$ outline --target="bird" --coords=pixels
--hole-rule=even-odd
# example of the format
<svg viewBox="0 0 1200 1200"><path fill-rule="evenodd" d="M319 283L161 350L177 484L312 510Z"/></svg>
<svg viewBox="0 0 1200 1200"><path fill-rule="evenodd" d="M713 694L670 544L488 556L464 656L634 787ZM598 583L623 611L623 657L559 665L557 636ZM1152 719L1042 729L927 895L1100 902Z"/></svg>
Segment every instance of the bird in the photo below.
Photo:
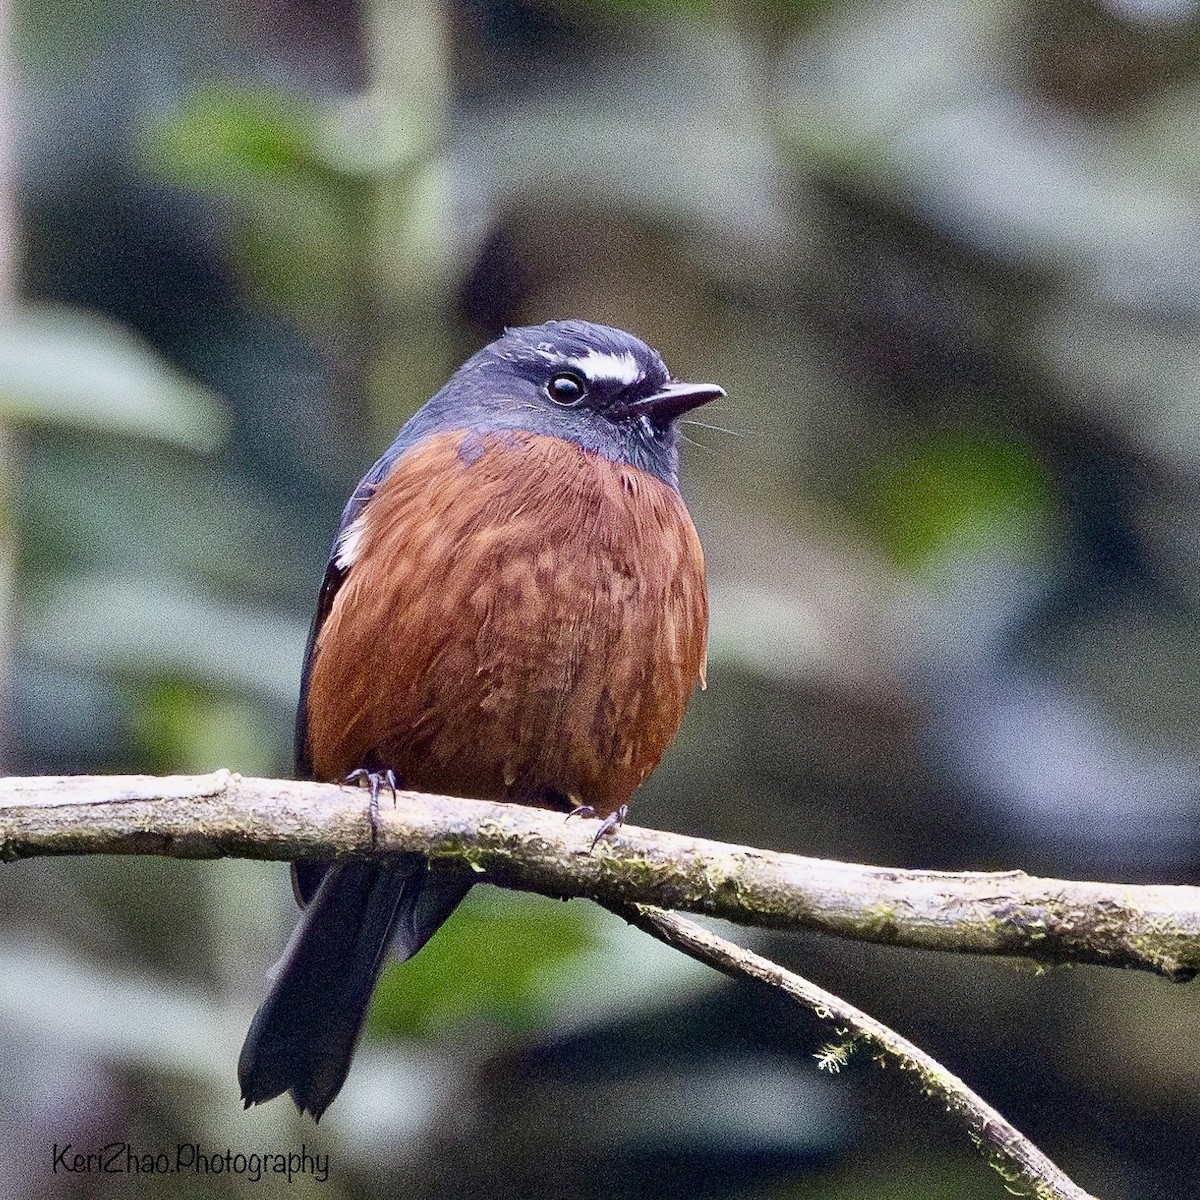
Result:
<svg viewBox="0 0 1200 1200"><path fill-rule="evenodd" d="M320 589L302 669L295 744L297 778L334 782L368 780L374 805L383 786L518 803L600 818L598 838L623 821L630 798L674 739L694 690L705 685L708 611L703 550L679 487L679 422L685 413L726 395L721 386L677 381L654 349L630 333L580 319L513 328L469 358L411 419L355 489L341 516ZM247 1033L237 1068L245 1107L289 1093L298 1109L319 1120L346 1079L375 985L392 948L401 962L419 952L479 878L430 868L422 855L404 853L369 860L301 861L292 864L293 890L303 911Z"/></svg>

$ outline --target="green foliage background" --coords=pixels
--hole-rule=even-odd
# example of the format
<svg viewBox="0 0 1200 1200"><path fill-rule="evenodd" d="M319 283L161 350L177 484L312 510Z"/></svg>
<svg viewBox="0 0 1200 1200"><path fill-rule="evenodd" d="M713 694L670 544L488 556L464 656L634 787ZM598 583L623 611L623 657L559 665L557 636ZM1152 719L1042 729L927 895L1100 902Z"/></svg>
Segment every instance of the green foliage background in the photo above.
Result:
<svg viewBox="0 0 1200 1200"><path fill-rule="evenodd" d="M688 430L683 483L710 557L713 618L711 683L634 810L637 822L832 857L930 867L1022 867L1067 875L1195 880L1200 807L1198 626L1200 406L1197 10L1185 2L678 3L173 4L18 5L12 50L23 296L0 332L0 418L12 436L4 519L16 536L8 764L13 771L287 771L299 661L325 553L344 496L405 419L500 326L575 314L628 327L659 347L680 377L719 380L730 397ZM0 871L0 1162L14 1195L92 1195L96 1180L55 1177L47 1148L57 1141L322 1147L335 1164L329 1182L295 1184L296 1195L987 1197L1001 1188L959 1135L896 1080L863 1068L819 1076L820 1032L632 935L591 908L480 889L417 961L385 973L349 1086L317 1130L278 1103L243 1114L233 1078L238 1044L295 914L282 870L264 864L59 861ZM1036 979L1008 967L792 938L771 939L767 950L896 1024L964 1075L1094 1191L1111 1198L1193 1196L1200 1153L1200 1045L1191 990L1080 970ZM260 1196L265 1185L232 1178L116 1181L133 1194Z"/></svg>

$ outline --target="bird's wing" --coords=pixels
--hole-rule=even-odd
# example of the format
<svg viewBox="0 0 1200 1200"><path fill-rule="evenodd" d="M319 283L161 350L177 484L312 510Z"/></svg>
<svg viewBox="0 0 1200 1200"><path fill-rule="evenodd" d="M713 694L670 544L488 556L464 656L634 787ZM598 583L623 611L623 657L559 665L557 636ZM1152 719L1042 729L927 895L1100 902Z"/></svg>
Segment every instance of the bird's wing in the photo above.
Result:
<svg viewBox="0 0 1200 1200"><path fill-rule="evenodd" d="M393 444L360 481L344 507L334 539L319 592L316 611L310 628L302 668L295 728L294 753L295 774L298 779L313 779L308 729L308 692L318 638L338 592L347 577L350 565L345 552L347 538L352 535L352 529L380 484L403 454L418 439L411 434L411 422L403 428ZM298 903L303 907L311 901L326 871L327 863L313 861L298 861L292 865L293 888Z"/></svg>
<svg viewBox="0 0 1200 1200"><path fill-rule="evenodd" d="M334 539L319 592L317 607L310 629L303 662L295 729L294 756L296 778L312 779L312 766L308 737L307 700L315 650L320 632L333 604L334 598L347 577L349 566L345 551L354 526L380 484L403 454L417 440L409 435L410 422L401 432L393 444L360 481L344 507Z"/></svg>

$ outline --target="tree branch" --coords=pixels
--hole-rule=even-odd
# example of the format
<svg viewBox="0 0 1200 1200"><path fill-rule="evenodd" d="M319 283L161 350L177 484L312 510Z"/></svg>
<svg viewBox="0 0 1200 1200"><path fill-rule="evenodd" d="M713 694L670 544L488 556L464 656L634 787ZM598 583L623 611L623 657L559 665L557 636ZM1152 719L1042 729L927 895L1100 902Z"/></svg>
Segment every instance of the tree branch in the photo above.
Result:
<svg viewBox="0 0 1200 1200"><path fill-rule="evenodd" d="M868 1046L876 1060L890 1060L914 1075L923 1094L939 1102L965 1125L972 1140L1002 1177L1009 1192L1034 1196L1044 1200L1094 1200L1011 1124L944 1066L892 1029L819 986L676 915L642 905L606 905L630 923L676 949L732 977L749 979L773 988L835 1026L839 1041L817 1056L823 1068L838 1071L859 1043Z"/></svg>
<svg viewBox="0 0 1200 1200"><path fill-rule="evenodd" d="M961 873L889 869L813 859L625 826L590 852L595 824L532 808L400 792L394 805L384 792L373 831L365 792L333 785L245 778L224 771L201 777L97 776L0 779L0 859L62 854L127 853L193 858L229 856L280 860L421 851L439 867L465 864L500 885L558 896L587 896L607 905L634 902L719 917L742 924L818 931L868 942L909 947L1027 958L1042 963L1086 963L1148 970L1182 982L1200 971L1200 888L1065 881L1030 877L1021 872Z"/></svg>
<svg viewBox="0 0 1200 1200"><path fill-rule="evenodd" d="M156 778L143 776L10 778L0 780L0 861L43 855L106 853L208 858L228 855L264 859L324 858L415 851L428 855L434 868L485 871L490 882L555 896L589 896L662 941L724 972L772 986L836 1026L840 1041L819 1054L823 1066L836 1070L859 1042L915 1074L923 1090L957 1116L1009 1185L1048 1200L1092 1200L1008 1122L944 1067L885 1025L797 975L658 907L680 908L757 926L807 929L892 945L1135 967L1184 981L1200 970L1200 888L1117 885L1037 879L1018 871L990 874L893 870L803 858L625 826L593 850L594 823L530 808L406 792L383 798L373 820L364 792L333 785L243 778L222 770L209 776Z"/></svg>

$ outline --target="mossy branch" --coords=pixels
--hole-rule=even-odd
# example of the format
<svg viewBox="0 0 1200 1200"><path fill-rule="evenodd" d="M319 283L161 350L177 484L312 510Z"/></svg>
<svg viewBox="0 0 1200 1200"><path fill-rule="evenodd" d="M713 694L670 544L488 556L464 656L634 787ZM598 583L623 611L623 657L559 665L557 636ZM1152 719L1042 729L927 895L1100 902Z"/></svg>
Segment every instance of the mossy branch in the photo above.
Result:
<svg viewBox="0 0 1200 1200"><path fill-rule="evenodd" d="M974 1142L1002 1175L1009 1190L1049 1200L1093 1200L1020 1133L953 1074L900 1035L828 991L657 906L687 909L747 924L810 929L887 944L1137 967L1184 980L1200 968L1200 888L1110 885L1034 879L1019 872L988 874L888 870L780 854L625 826L593 848L595 823L528 808L407 792L384 796L374 815L363 792L325 784L245 778L223 771L199 777L91 776L0 779L0 860L67 854L144 854L191 858L231 856L278 860L422 852L440 869L485 871L490 882L556 896L589 896L653 936L725 973L770 986L834 1025L842 1042L817 1056L830 1069L840 1065L852 1043L867 1045L876 1058L894 1060L962 1122Z"/></svg>
<svg viewBox="0 0 1200 1200"><path fill-rule="evenodd" d="M637 903L719 917L738 923L782 929L803 929L888 945L1025 958L1046 964L1083 963L1147 970L1183 982L1200 971L1200 887L1132 885L1041 879L1016 871L992 873L916 871L856 865L736 846L626 825L592 850L595 821L572 820L538 809L405 792L383 794L372 826L365 791L325 784L246 778L223 771L199 777L92 776L0 779L0 859L66 854L127 853L197 858L228 856L281 860L420 851L441 867L462 863L504 886L559 896L587 896L607 905Z"/></svg>

